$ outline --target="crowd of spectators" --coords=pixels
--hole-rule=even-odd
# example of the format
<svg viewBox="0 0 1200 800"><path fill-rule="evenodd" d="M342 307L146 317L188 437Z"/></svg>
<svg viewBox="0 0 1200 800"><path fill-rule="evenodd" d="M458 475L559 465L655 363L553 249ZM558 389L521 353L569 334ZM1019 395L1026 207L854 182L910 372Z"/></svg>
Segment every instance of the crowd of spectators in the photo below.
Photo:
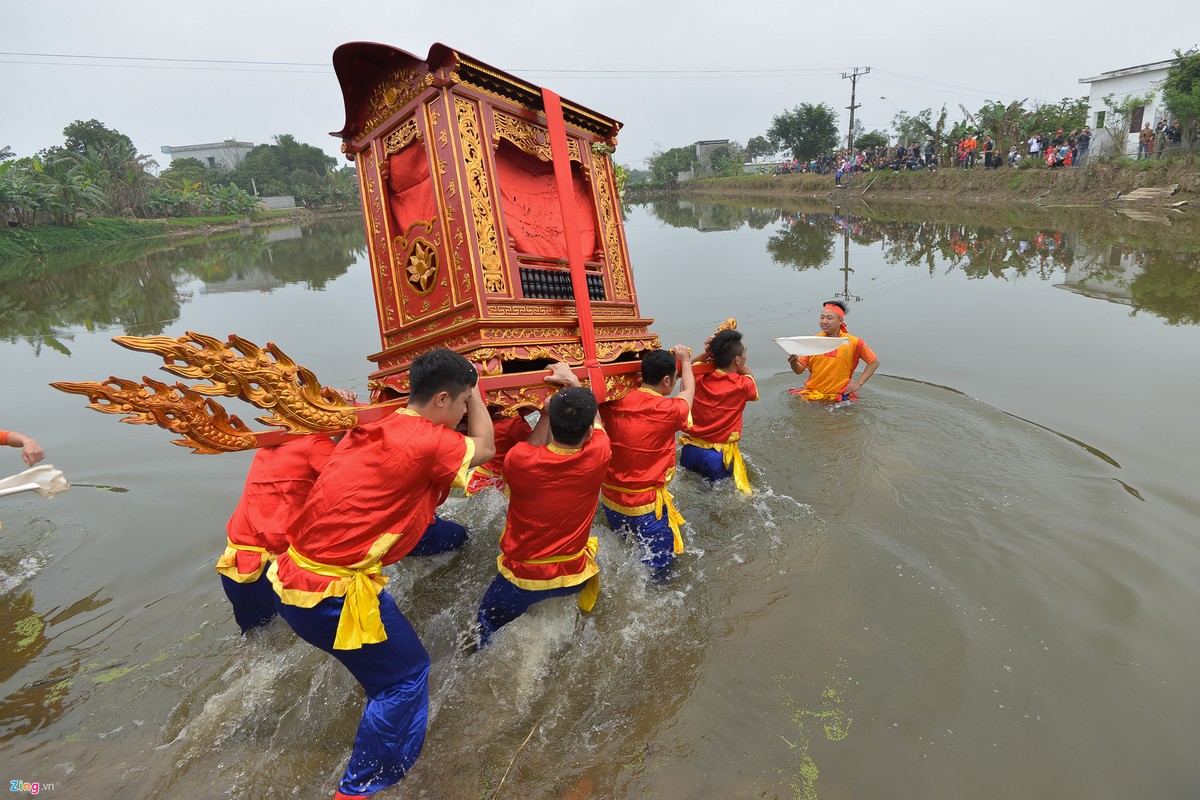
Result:
<svg viewBox="0 0 1200 800"><path fill-rule="evenodd" d="M950 143L950 156L959 169L970 169L980 165L985 169L1015 168L1027 159L1043 160L1049 168L1080 167L1087 164L1093 136L1089 126L1067 132L1061 129L1053 133L1034 134L1026 141L1011 146L1005 155L990 134L972 135ZM853 151L845 149L823 153L807 161L792 159L775 166L775 174L806 173L835 176L836 184L841 185L842 178L855 174L883 170L936 170L939 165L938 149L931 138L922 143L879 146ZM1154 129L1147 123L1139 135L1138 158L1161 158L1173 148L1181 147L1185 134L1178 121L1171 124L1164 120ZM1186 135L1194 142L1200 133L1195 123Z"/></svg>

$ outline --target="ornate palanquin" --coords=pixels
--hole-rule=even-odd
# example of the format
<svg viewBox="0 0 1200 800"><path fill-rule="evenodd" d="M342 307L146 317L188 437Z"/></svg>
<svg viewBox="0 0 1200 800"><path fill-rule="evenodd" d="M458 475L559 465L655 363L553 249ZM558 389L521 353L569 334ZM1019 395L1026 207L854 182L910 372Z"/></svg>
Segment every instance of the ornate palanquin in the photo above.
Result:
<svg viewBox="0 0 1200 800"><path fill-rule="evenodd" d="M407 393L408 368L413 358L430 349L447 346L477 364L489 402L513 413L519 406L541 404L543 367L556 360L584 366L589 356L576 307L562 201L557 186L548 120L542 89L437 43L424 60L383 44L349 43L336 49L333 59L345 100L346 124L340 132L343 152L357 164L383 349L369 357L377 366L369 384L377 398ZM569 214L573 213L590 308L595 354L611 396L628 389L634 372L622 367L660 344L638 309L611 159L621 123L563 99L561 105L570 175Z"/></svg>
<svg viewBox="0 0 1200 800"><path fill-rule="evenodd" d="M88 397L90 407L133 424L155 424L179 435L175 443L202 453L228 452L278 444L292 435L345 430L385 416L406 400L409 365L421 353L445 346L475 363L488 404L506 414L541 405L552 389L543 380L550 362L570 362L601 399L615 399L638 384L640 354L660 346L638 309L611 159L619 123L436 43L425 60L381 44L350 43L336 49L333 59L347 108L342 150L358 169L382 350L368 357L377 367L368 380L375 406L357 406L326 386L272 343L261 347L233 333L226 341L190 331L179 337L115 337L121 346L162 356L166 372L194 382L169 385L146 377L140 382L114 377L104 382L55 382L54 388ZM267 412L256 419L274 430L254 431L213 398L237 398Z"/></svg>

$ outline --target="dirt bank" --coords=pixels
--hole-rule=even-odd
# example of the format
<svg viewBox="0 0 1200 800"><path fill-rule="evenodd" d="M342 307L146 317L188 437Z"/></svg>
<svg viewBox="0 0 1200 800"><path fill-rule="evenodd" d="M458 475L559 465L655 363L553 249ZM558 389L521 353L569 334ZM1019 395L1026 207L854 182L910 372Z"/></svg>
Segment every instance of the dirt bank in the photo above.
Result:
<svg viewBox="0 0 1200 800"><path fill-rule="evenodd" d="M1047 205L1107 205L1126 202L1120 198L1139 188L1178 185L1176 192L1165 200L1151 201L1166 205L1186 200L1190 206L1200 206L1200 168L1180 161L1146 161L1124 164L1096 163L1085 168L1052 170L1037 168L986 170L978 167L972 170L945 169L934 172L899 172L881 171L857 175L842 189L835 188L833 176L799 174L779 175L755 175L699 180L682 185L676 194L686 196L760 196L766 198L805 197L845 202L860 197L923 202L1024 203ZM629 199L635 202L646 195L631 189Z"/></svg>

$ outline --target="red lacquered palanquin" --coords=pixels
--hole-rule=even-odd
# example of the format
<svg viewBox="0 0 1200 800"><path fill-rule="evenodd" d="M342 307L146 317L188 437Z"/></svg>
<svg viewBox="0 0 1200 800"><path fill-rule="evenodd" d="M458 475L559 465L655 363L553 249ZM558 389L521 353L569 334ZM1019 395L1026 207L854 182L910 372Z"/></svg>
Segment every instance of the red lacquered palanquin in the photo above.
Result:
<svg viewBox="0 0 1200 800"><path fill-rule="evenodd" d="M342 149L358 169L382 345L370 358L377 366L369 385L378 399L407 393L408 366L415 357L438 346L453 349L477 364L488 402L513 413L521 406L540 405L546 392L541 377L547 364L557 360L584 366L589 356L575 302L567 240L542 89L438 43L424 59L382 44L352 43L339 46L332 57L347 107ZM660 345L639 312L611 158L621 123L566 100L560 102L567 151L558 158L570 165L571 198L594 330L594 353L611 399L634 385L639 354Z"/></svg>

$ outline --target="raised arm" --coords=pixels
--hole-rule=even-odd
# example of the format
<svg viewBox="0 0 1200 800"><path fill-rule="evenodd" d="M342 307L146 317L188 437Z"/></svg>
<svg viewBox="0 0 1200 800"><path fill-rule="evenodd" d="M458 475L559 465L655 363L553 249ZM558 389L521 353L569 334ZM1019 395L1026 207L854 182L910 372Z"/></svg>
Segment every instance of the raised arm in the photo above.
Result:
<svg viewBox="0 0 1200 800"><path fill-rule="evenodd" d="M679 365L681 385L678 397L686 402L690 410L693 404L695 393L695 379L692 367L691 350L685 346L680 344L675 346L673 350Z"/></svg>
<svg viewBox="0 0 1200 800"><path fill-rule="evenodd" d="M467 415L467 435L473 442L475 448L471 463L472 468L489 462L495 455L494 427L486 405L482 398L478 383L475 384L468 398Z"/></svg>
<svg viewBox="0 0 1200 800"><path fill-rule="evenodd" d="M807 368L807 360L795 354L789 354L787 358L789 364L793 372L798 375L802 375Z"/></svg>

